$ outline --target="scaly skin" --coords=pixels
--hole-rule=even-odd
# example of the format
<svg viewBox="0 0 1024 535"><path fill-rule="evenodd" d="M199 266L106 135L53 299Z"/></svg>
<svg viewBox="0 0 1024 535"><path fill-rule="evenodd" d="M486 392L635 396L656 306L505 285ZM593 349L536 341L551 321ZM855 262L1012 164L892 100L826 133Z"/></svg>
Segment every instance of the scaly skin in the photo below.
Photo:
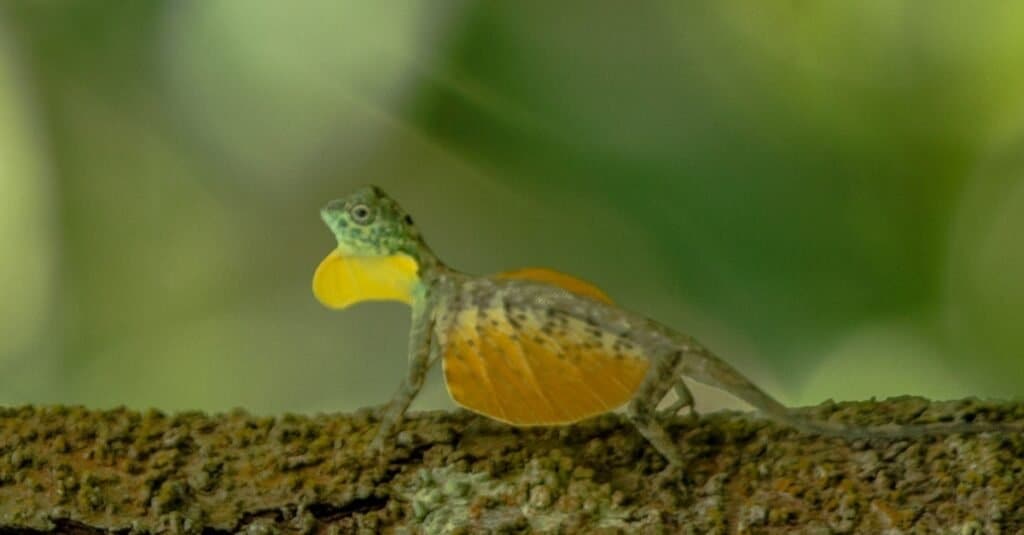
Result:
<svg viewBox="0 0 1024 535"><path fill-rule="evenodd" d="M585 322L592 344L606 343L608 349L622 347L637 348L651 363L628 405L628 415L639 431L673 466L681 465L682 455L657 417L656 406L673 389L680 400L667 411L672 414L692 405L692 396L681 378L686 377L730 392L774 420L806 432L849 438L897 438L939 434L993 432L1021 433L1024 429L1021 423L949 423L914 425L895 424L865 427L807 419L792 412L692 338L642 316L544 282L496 277L476 277L453 270L441 262L426 244L411 218L397 203L378 188L369 185L328 204L320 214L337 238L339 254L362 257L404 254L416 261L418 276L412 292L412 324L409 345L409 371L384 413L378 433L370 446L373 450L381 449L420 390L429 367L439 359L457 315L467 311L485 319L489 311L499 310L506 317L548 318L544 330L570 320ZM522 327L514 321L510 323L516 330ZM524 337L535 333L516 331Z"/></svg>

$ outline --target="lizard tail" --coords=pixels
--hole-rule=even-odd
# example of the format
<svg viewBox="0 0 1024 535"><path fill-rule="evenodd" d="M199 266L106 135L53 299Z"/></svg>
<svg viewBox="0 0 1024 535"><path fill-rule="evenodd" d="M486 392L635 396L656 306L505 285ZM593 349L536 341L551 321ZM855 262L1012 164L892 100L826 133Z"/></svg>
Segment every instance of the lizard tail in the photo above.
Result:
<svg viewBox="0 0 1024 535"><path fill-rule="evenodd" d="M790 409L783 418L776 414L768 414L774 419L808 433L852 439L889 438L909 438L955 434L1000 433L1008 433L1017 434L1024 433L1024 424L1016 423L986 422L950 422L919 424L888 424L863 426L826 421L817 421L795 414Z"/></svg>
<svg viewBox="0 0 1024 535"><path fill-rule="evenodd" d="M763 391L731 366L694 341L688 340L682 363L682 374L701 382L724 390L750 404L770 419L808 433L852 439L887 438L909 438L938 435L988 433L1024 433L1024 422L950 422L919 424L890 424L865 426L812 419L793 411Z"/></svg>

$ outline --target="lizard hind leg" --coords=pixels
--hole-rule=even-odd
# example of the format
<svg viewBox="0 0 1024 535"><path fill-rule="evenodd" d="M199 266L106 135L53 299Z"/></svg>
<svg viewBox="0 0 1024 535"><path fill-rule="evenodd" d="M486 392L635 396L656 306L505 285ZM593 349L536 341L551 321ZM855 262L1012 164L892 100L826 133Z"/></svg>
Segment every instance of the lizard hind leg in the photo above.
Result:
<svg viewBox="0 0 1024 535"><path fill-rule="evenodd" d="M677 352L653 358L653 364L627 408L628 417L640 433L671 465L677 467L683 464L682 452L659 420L657 406L670 390L680 385L688 402L679 407L692 406L692 396L675 371L682 359L682 354ZM681 394L680 401L685 398Z"/></svg>
<svg viewBox="0 0 1024 535"><path fill-rule="evenodd" d="M671 389L677 399L669 405L658 410L659 417L666 421L674 418L684 409L689 409L688 414L689 419L694 419L699 417L694 404L694 397L682 377L677 375L676 380Z"/></svg>

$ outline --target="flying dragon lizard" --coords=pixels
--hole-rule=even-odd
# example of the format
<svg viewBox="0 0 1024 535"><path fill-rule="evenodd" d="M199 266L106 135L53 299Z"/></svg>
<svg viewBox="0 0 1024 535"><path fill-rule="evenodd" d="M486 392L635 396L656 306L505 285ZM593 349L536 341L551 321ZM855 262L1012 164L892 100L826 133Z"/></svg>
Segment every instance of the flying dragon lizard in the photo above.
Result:
<svg viewBox="0 0 1024 535"><path fill-rule="evenodd" d="M682 378L686 377L724 390L747 402L769 418L805 432L849 438L899 438L938 434L993 432L1024 433L1024 423L984 422L859 426L804 417L781 404L692 337L636 313L617 307L602 291L585 281L545 268L529 268L487 276L473 276L448 267L430 249L408 213L378 187L365 186L324 206L320 215L337 239L337 247L318 265L313 282L314 295L326 306L339 309L365 300L396 300L412 306L408 375L385 410L370 449L380 450L422 387L428 368L441 359L447 390L457 405L514 426L563 426L628 405L627 414L638 430L673 466L682 464L681 450L664 428L661 414L674 414L693 405L693 397ZM679 400L662 411L656 409L671 389Z"/></svg>

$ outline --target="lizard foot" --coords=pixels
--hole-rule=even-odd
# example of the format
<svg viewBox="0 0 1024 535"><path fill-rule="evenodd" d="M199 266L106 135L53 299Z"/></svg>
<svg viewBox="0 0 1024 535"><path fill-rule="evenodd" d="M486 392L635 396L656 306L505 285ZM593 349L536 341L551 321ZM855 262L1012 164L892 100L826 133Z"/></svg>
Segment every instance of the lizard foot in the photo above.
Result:
<svg viewBox="0 0 1024 535"><path fill-rule="evenodd" d="M385 442L392 438L393 434L397 430L400 420L393 416L393 412L389 411L389 407L385 405L377 408L375 414L381 422L373 438L366 448L366 452L372 454L382 454L385 448Z"/></svg>
<svg viewBox="0 0 1024 535"><path fill-rule="evenodd" d="M366 453L372 455L378 455L382 453L384 448L384 436L378 432L367 446L365 450Z"/></svg>

